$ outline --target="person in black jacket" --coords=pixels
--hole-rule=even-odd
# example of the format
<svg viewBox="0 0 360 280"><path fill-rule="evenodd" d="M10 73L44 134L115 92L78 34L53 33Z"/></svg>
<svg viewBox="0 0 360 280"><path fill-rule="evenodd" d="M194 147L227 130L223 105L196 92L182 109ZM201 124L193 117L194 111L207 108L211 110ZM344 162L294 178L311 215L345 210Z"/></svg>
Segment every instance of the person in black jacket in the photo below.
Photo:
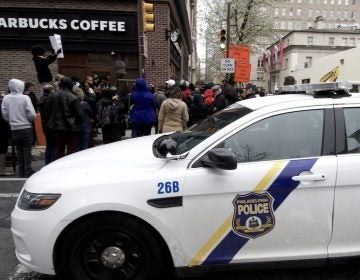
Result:
<svg viewBox="0 0 360 280"><path fill-rule="evenodd" d="M49 118L48 103L49 97L52 93L53 95L55 91L54 85L48 84L44 86L44 94L40 97L39 102L39 110L42 124L42 128L45 136L46 141L45 158L45 165L49 164L50 163L56 159L57 139L56 133L47 126L47 125Z"/></svg>
<svg viewBox="0 0 360 280"><path fill-rule="evenodd" d="M35 65L38 80L41 85L40 92L40 97L43 93L43 86L48 83L52 81L52 75L49 66L52 63L56 60L58 55L62 52L62 49L60 49L55 53L46 56L46 51L44 47L39 45L37 45L32 48L31 52L33 56L33 60Z"/></svg>
<svg viewBox="0 0 360 280"><path fill-rule="evenodd" d="M226 106L226 100L224 94L223 94L220 86L219 85L215 85L211 88L212 92L213 90L214 100L211 106L210 107L210 114L212 114L221 110L225 108Z"/></svg>
<svg viewBox="0 0 360 280"><path fill-rule="evenodd" d="M30 98L35 111L36 112L38 112L38 101L36 96L34 92L33 91L33 83L29 82L25 82L25 86L23 94L29 96L29 98ZM37 139L35 126L34 122L32 123L33 129L33 145L36 143Z"/></svg>
<svg viewBox="0 0 360 280"><path fill-rule="evenodd" d="M78 134L77 145L77 151L86 150L89 146L91 134L91 119L93 115L92 109L91 108L88 102L85 101L84 96L85 98L84 91L79 87L74 87L73 92L77 95L81 102L81 106L83 113L83 121L82 121L80 133Z"/></svg>
<svg viewBox="0 0 360 280"><path fill-rule="evenodd" d="M225 95L226 107L227 107L236 102L240 100L239 99L238 96L237 91L234 87L228 86L224 88L223 91L224 97Z"/></svg>
<svg viewBox="0 0 360 280"><path fill-rule="evenodd" d="M79 98L72 92L73 88L73 82L70 77L65 77L60 80L60 90L57 92L49 96L47 107L49 118L47 125L48 128L56 132L57 138L57 148L56 157L57 159L69 154L76 152L77 135L80 131L83 117L83 114Z"/></svg>
<svg viewBox="0 0 360 280"><path fill-rule="evenodd" d="M124 104L121 101L116 93L110 89L104 89L102 92L102 98L97 102L97 107L99 122L101 124L102 128L103 143L106 144L114 142L119 141L125 133L125 129L124 125L125 121L125 113L126 113Z"/></svg>
<svg viewBox="0 0 360 280"><path fill-rule="evenodd" d="M253 98L260 97L257 93L257 89L255 85L251 84L248 84L245 88L245 89L242 95L242 99L248 99Z"/></svg>
<svg viewBox="0 0 360 280"><path fill-rule="evenodd" d="M34 84L30 82L25 82L24 94L30 97L32 103L35 111L36 113L38 110L38 101L36 96L34 92L33 93L33 88Z"/></svg>
<svg viewBox="0 0 360 280"><path fill-rule="evenodd" d="M203 100L203 96L199 91L195 91L193 95L193 101L190 106L190 113L189 126L199 122L207 117L209 112L208 111L208 106L206 106Z"/></svg>

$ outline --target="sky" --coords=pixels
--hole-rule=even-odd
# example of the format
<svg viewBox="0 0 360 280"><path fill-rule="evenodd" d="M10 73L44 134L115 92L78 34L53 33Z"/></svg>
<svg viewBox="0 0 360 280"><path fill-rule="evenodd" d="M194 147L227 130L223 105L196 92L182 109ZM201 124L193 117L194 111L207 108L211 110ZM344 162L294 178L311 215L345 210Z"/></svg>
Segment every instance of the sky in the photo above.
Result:
<svg viewBox="0 0 360 280"><path fill-rule="evenodd" d="M206 10L205 6L206 2L206 0L198 0L197 3L197 31L198 29L197 36L197 54L200 60L205 59L206 52L205 43L205 38L204 38L202 33L200 30L204 28L204 26L206 23L203 19L205 18Z"/></svg>

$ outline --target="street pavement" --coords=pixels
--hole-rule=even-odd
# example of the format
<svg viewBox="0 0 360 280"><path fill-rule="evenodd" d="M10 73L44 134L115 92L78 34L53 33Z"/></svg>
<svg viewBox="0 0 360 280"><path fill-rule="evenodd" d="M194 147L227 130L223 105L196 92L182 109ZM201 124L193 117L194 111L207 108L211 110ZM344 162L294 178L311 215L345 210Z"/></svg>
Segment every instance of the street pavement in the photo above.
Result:
<svg viewBox="0 0 360 280"><path fill-rule="evenodd" d="M60 280L53 276L49 276L29 271L19 264L14 253L14 248L10 228L10 216L15 204L19 193L26 179L20 178L16 175L9 177L0 177L0 280ZM258 280L267 280L271 279L276 280L360 280L360 261L351 264L340 266L313 268L279 269L267 270L240 271L232 272L216 272L208 273L200 277L186 278L192 280ZM32 167L35 171L39 170L44 164L44 147L33 147L32 153L33 157ZM126 138L130 138L130 133L128 130ZM99 135L98 143L102 143ZM10 172L12 167L8 167Z"/></svg>

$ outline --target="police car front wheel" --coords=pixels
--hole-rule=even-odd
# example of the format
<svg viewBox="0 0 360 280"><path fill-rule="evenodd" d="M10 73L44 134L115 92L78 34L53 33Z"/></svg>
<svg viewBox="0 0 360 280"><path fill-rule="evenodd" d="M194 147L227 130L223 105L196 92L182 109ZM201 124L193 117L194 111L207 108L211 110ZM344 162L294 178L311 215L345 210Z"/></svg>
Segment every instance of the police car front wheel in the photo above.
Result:
<svg viewBox="0 0 360 280"><path fill-rule="evenodd" d="M158 242L145 226L128 217L124 217L116 215L107 215L97 217L83 221L75 226L65 238L63 243L59 250L59 264L57 268L59 274L64 278L60 279L84 280L101 279L105 280L110 279L128 280L157 279L162 270L163 262L161 247Z"/></svg>

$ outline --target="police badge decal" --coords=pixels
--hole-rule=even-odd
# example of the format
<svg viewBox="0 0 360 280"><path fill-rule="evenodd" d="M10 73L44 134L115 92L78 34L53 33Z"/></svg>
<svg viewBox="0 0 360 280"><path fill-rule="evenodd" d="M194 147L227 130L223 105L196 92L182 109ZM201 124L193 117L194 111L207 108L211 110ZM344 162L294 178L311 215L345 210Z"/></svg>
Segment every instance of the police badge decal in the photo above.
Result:
<svg viewBox="0 0 360 280"><path fill-rule="evenodd" d="M262 193L251 193L244 195L237 195L233 201L234 209L234 213L232 223L233 231L237 234L244 237L249 238L256 238L265 234L272 230L275 224L275 219L273 211L273 204L274 198L267 192Z"/></svg>

